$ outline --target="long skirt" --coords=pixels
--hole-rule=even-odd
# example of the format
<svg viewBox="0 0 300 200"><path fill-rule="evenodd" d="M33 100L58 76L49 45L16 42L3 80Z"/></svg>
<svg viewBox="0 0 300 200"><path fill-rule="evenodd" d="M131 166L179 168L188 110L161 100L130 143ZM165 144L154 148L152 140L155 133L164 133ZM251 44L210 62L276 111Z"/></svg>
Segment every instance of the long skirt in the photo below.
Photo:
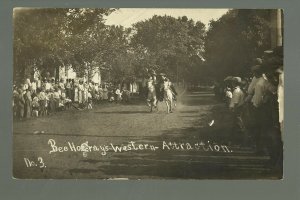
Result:
<svg viewBox="0 0 300 200"><path fill-rule="evenodd" d="M24 110L25 112L24 106L18 106L17 113L17 115L20 119L24 117Z"/></svg>
<svg viewBox="0 0 300 200"><path fill-rule="evenodd" d="M26 118L30 118L31 117L32 103L31 101L26 101L25 104L25 116Z"/></svg>
<svg viewBox="0 0 300 200"><path fill-rule="evenodd" d="M52 98L50 101L49 99L48 109L49 113L54 112L55 112L55 102Z"/></svg>
<svg viewBox="0 0 300 200"><path fill-rule="evenodd" d="M39 101L40 109L40 113L41 115L45 115L46 113L46 100L41 100Z"/></svg>

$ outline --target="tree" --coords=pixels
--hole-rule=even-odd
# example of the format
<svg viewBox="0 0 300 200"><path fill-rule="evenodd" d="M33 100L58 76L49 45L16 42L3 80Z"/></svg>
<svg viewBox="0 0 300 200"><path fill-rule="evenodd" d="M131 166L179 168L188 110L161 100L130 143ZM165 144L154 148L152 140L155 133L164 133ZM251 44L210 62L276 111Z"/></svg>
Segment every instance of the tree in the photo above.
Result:
<svg viewBox="0 0 300 200"><path fill-rule="evenodd" d="M50 71L54 72L60 66L72 64L79 73L85 71L91 61L101 50L92 45L100 45L102 36L101 34L105 28L103 16L108 15L116 9L88 9L82 8L74 9L50 8L48 9L18 9L14 10L14 77L16 81L30 76L35 68L41 71Z"/></svg>
<svg viewBox="0 0 300 200"><path fill-rule="evenodd" d="M151 19L139 22L133 25L133 31L134 33L131 39L131 44L138 52L141 58L141 64L146 64L146 66L139 66L142 67L149 67L146 63L151 63L152 66L158 66L158 71L162 71L168 74L169 78L176 80L188 79L189 74L190 75L192 64L192 57L197 56L201 60L204 48L205 27L203 23L190 20L186 17L175 18L170 16L153 16Z"/></svg>
<svg viewBox="0 0 300 200"><path fill-rule="evenodd" d="M269 10L231 10L220 18L221 19L211 21L208 30L205 43L205 57L206 63L212 76L221 81L226 76L230 75L237 76L245 76L249 73L251 64L253 63L253 59L261 56L264 50L270 48L270 39Z"/></svg>

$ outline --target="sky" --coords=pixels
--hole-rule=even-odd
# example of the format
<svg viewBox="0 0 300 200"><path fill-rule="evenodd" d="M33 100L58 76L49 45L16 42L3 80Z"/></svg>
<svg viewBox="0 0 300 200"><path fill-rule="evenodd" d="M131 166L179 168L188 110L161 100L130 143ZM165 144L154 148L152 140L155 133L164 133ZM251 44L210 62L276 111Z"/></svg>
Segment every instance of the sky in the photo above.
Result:
<svg viewBox="0 0 300 200"><path fill-rule="evenodd" d="M136 22L145 20L150 18L154 15L168 15L176 18L180 16L186 16L190 19L192 19L195 21L200 21L205 24L207 29L210 20L214 19L215 20L219 18L229 10L227 9L175 9L155 8L121 8L109 15L106 19L106 25L121 25L127 28L132 26Z"/></svg>

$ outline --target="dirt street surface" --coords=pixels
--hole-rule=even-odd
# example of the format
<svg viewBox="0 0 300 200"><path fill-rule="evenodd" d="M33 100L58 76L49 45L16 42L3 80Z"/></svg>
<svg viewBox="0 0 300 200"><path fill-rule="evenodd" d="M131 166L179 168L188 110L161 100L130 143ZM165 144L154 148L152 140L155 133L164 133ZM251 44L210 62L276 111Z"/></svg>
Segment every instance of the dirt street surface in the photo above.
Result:
<svg viewBox="0 0 300 200"><path fill-rule="evenodd" d="M159 111L150 113L145 101L135 100L127 104L111 104L95 105L93 110L77 110L73 109L57 113L50 116L35 118L23 121L15 121L13 129L14 155L13 159L14 169L13 173L15 178L36 178L41 179L48 178L81 179L96 179L122 178L137 179L233 179L280 178L280 170L270 166L268 162L270 158L268 154L256 155L252 144L245 143L242 136L236 133L232 128L232 119L224 104L216 101L211 91L186 92L179 97L176 108L173 113L167 114L164 103L159 103Z"/></svg>

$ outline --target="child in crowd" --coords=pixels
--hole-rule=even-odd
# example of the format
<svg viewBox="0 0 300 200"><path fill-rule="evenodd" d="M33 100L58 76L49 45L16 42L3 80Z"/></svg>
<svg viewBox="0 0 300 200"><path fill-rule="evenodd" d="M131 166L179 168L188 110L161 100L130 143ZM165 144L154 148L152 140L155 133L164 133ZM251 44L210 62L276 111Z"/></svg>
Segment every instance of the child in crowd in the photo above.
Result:
<svg viewBox="0 0 300 200"><path fill-rule="evenodd" d="M103 85L103 100L107 101L108 99L108 90L106 85Z"/></svg>
<svg viewBox="0 0 300 200"><path fill-rule="evenodd" d="M93 108L92 105L92 97L91 92L88 92L88 104L87 109L92 109Z"/></svg>
<svg viewBox="0 0 300 200"><path fill-rule="evenodd" d="M48 109L48 113L51 114L55 112L55 108L54 95L54 91L55 90L51 89L47 92L48 103L47 107Z"/></svg>
<svg viewBox="0 0 300 200"><path fill-rule="evenodd" d="M54 111L58 111L60 106L59 107L60 100L60 96L61 92L60 92L59 88L55 88L53 95L54 101Z"/></svg>
<svg viewBox="0 0 300 200"><path fill-rule="evenodd" d="M35 95L32 101L32 114L34 117L38 117L39 115L40 107L39 102L39 98L36 96Z"/></svg>
<svg viewBox="0 0 300 200"><path fill-rule="evenodd" d="M47 102L48 98L44 88L42 88L38 95L39 102L40 108L40 115L42 116L47 115Z"/></svg>
<svg viewBox="0 0 300 200"><path fill-rule="evenodd" d="M116 96L117 103L118 101L119 103L122 99L122 93L118 87L115 92Z"/></svg>

